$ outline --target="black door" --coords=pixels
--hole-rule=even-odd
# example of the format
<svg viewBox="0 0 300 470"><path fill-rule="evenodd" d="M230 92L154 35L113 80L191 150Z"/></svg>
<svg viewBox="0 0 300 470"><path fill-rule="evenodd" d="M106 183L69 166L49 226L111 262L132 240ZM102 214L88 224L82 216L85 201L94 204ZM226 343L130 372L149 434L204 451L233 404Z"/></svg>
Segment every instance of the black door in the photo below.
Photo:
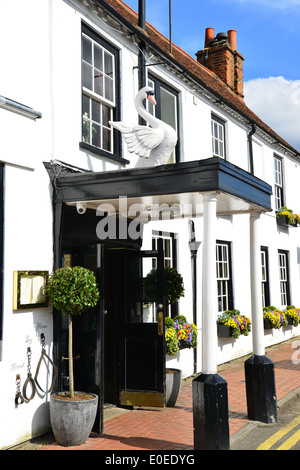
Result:
<svg viewBox="0 0 300 470"><path fill-rule="evenodd" d="M127 252L123 254L124 260L124 293L122 319L120 339L121 344L119 398L120 405L127 406L164 406L165 398L165 351L164 328L164 292L163 288L164 278L164 256L161 244L158 251ZM157 273L157 279L154 296L152 290L150 296L145 287L145 278L152 268L154 259L156 259Z"/></svg>

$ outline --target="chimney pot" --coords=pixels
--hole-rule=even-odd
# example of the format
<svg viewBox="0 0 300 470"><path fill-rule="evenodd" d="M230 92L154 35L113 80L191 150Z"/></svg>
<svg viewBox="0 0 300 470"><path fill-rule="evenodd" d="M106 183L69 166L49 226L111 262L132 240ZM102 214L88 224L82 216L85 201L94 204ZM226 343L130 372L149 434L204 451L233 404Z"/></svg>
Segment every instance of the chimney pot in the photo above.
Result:
<svg viewBox="0 0 300 470"><path fill-rule="evenodd" d="M231 45L233 50L237 50L237 45L236 30L232 29L227 32L228 36L228 40Z"/></svg>
<svg viewBox="0 0 300 470"><path fill-rule="evenodd" d="M214 28L206 28L205 33L205 47L206 49L209 45L210 41L212 41L214 38Z"/></svg>

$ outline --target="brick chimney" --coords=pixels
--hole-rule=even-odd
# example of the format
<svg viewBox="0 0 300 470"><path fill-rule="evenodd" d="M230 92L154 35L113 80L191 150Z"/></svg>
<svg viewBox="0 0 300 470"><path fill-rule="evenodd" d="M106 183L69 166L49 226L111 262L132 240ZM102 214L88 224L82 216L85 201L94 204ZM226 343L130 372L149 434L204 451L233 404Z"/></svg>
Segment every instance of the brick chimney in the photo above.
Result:
<svg viewBox="0 0 300 470"><path fill-rule="evenodd" d="M243 90L243 56L237 51L236 30L230 30L226 33L219 33L214 37L214 28L207 28L205 32L205 43L204 48L196 53L197 59L200 63L212 71L235 93L242 98L244 97Z"/></svg>

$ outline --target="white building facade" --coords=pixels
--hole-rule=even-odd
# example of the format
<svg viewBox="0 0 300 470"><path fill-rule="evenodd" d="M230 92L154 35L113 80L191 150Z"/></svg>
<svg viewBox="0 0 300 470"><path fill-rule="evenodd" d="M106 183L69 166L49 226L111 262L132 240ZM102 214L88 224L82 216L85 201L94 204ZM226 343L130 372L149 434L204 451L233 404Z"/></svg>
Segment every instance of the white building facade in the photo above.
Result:
<svg viewBox="0 0 300 470"><path fill-rule="evenodd" d="M203 201L208 193L219 198L215 228L216 242L216 317L225 309L237 309L251 319L250 228L250 212L260 212L259 240L262 264L262 306L272 305L283 311L289 305L300 306L298 227L277 225L276 210L285 205L300 213L296 192L300 160L300 154L258 119L246 106L241 95L241 88L234 90L213 72L174 46L170 55L168 40L147 24L147 35L138 28L138 16L121 1L65 0L3 2L0 8L2 18L13 19L14 29L8 20L1 27L3 72L0 81L0 117L2 133L1 169L2 179L3 250L2 259L2 325L0 373L1 383L1 407L0 448L6 448L49 430L49 395L37 387L34 398L16 403L16 392L21 391L29 372L34 376L41 353L43 333L47 354L58 361L60 389L67 382L65 364L62 359L64 347L64 324L49 306L14 307L15 286L13 280L13 272L50 273L69 259L97 270L101 280L104 258L106 263L104 274L109 281L102 285L102 310L106 315L97 320L97 326L77 325L84 339L92 344L105 327L103 350L95 363L86 362L83 367L107 397L102 399L120 406L120 384L124 378L118 368L118 359L123 350L118 334L113 328L119 321L117 313L119 306L107 284L119 283L123 265L114 254L122 249L149 251L157 248L156 239L163 239L165 264L176 267L184 279L185 295L178 303L175 311L193 322L193 288L192 283L189 220L194 222L196 240L202 243L204 230ZM114 172L122 182L121 172L125 171L125 189L133 175L145 189L151 181L143 169L135 169L140 157L129 153L120 133L110 127L109 121L139 124L134 102L140 81L141 42L145 45L146 63L146 83L154 87L158 103L157 117L173 126L177 131L178 143L169 165L185 178L188 164L204 164L204 160L224 161L229 174L235 167L239 176L246 175L253 194L237 197L234 188L227 203L222 206L223 193L219 186L209 190L208 183L184 197L170 190L171 197L151 197L151 187L141 198L122 193L122 184L118 182L119 193L100 199L97 190L93 194L92 177L99 175L98 187L105 184L105 176L114 184ZM98 237L97 227L101 219L96 209L103 203L120 208L120 200L130 208L134 202L147 211L163 204L179 211L174 218L159 221L152 217L143 226L143 236L138 240L116 240L108 246ZM253 351L252 333L237 339L217 338L217 364L249 354ZM202 323L203 243L197 251L197 323L199 339L197 351L197 373L202 371ZM300 327L288 326L264 331L265 347L300 335ZM181 368L185 377L194 373L193 349L186 349L167 361L167 366ZM255 188L265 183L272 188L271 208L255 200ZM75 199L76 178L81 181L91 178L90 191ZM39 380L45 390L49 389L50 374L41 368ZM82 201L87 206L86 214L78 215L75 204ZM66 187L70 188L70 197L60 198ZM162 188L170 181L162 176L159 183ZM225 47L237 53L227 38ZM164 175L155 168L150 175ZM203 48L210 53L212 43ZM59 210L65 211L57 223ZM97 380L96 366L102 371ZM85 380L79 365L79 376ZM29 385L27 397L32 393Z"/></svg>

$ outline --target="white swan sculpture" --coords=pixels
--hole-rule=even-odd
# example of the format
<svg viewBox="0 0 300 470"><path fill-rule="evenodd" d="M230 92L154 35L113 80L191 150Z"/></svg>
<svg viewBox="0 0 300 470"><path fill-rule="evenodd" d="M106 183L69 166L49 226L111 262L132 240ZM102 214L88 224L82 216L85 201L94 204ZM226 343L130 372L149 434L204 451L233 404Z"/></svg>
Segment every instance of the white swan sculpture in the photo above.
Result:
<svg viewBox="0 0 300 470"><path fill-rule="evenodd" d="M110 124L117 129L123 134L129 152L134 153L140 157L135 167L150 167L167 163L175 149L177 141L177 133L171 126L156 118L147 111L142 103L146 98L155 105L154 92L152 88L148 87L143 87L137 94L135 100L135 106L138 113L151 127L143 125L136 125L132 126L128 125L123 122L116 122L110 121Z"/></svg>

